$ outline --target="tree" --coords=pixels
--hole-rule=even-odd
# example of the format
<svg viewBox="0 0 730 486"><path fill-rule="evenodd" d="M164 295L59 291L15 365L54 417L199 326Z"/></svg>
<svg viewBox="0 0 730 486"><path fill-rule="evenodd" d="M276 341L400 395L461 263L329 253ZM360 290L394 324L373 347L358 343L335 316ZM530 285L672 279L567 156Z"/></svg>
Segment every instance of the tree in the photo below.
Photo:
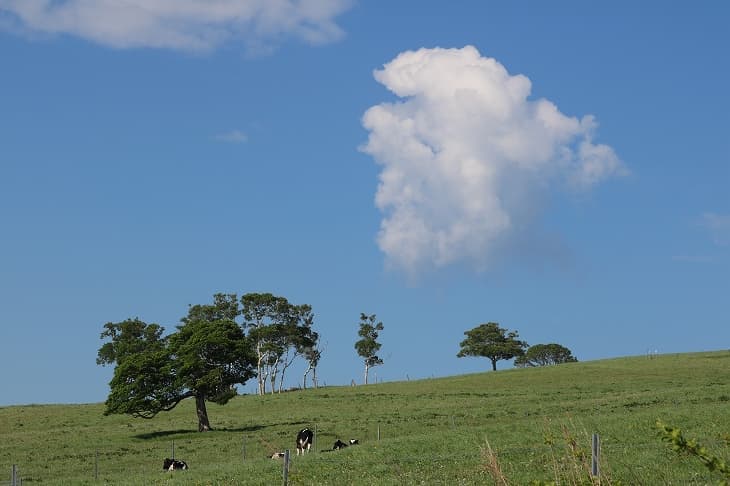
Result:
<svg viewBox="0 0 730 486"><path fill-rule="evenodd" d="M271 384L271 393L275 391L277 377L279 380L279 391L282 390L285 372L297 357L303 356L307 348L316 346L318 335L312 329L314 316L310 305L292 305L286 298L275 296L269 293L248 293L241 298L242 312L245 321L243 325L247 330L255 351L258 382L258 392L261 396L266 393L266 383L268 379Z"/></svg>
<svg viewBox="0 0 730 486"><path fill-rule="evenodd" d="M164 328L156 324L148 324L136 318L117 323L106 323L100 339L112 339L99 349L96 362L101 365L116 365L110 385L110 393L106 401L105 414L127 414L143 418L152 418L159 412L172 410L182 399L186 398L181 390L175 388L168 339L161 336Z"/></svg>
<svg viewBox="0 0 730 486"><path fill-rule="evenodd" d="M303 378L303 388L306 389L307 387L307 378L310 372L312 373L312 382L315 389L318 388L318 382L317 378L316 369L321 358L322 352L316 345L312 347L306 348L305 347L303 356L307 360L308 366L304 373Z"/></svg>
<svg viewBox="0 0 730 486"><path fill-rule="evenodd" d="M496 365L499 360L508 360L523 355L528 343L517 339L519 337L516 331L509 331L506 329L500 328L498 324L490 322L491 323L482 324L464 333L467 337L460 344L461 349L456 357L474 356L477 357L485 357L490 359L492 363L492 370L496 371Z"/></svg>
<svg viewBox="0 0 730 486"><path fill-rule="evenodd" d="M256 365L258 381L258 394L263 395L266 391L266 384L272 360L272 355L278 352L276 345L276 337L278 333L275 325L280 323L282 314L288 310L288 301L282 297L277 297L269 293L249 293L242 296L241 300L244 322L243 326L248 330L248 334L253 344L256 357Z"/></svg>
<svg viewBox="0 0 730 486"><path fill-rule="evenodd" d="M285 325L280 328L282 342L284 351L280 356L281 368L281 372L278 391L282 391L286 371L296 358L302 356L306 359L307 350L314 348L318 340L318 333L312 330L314 316L311 310L311 306L305 304L298 306L291 306L290 314Z"/></svg>
<svg viewBox="0 0 730 486"><path fill-rule="evenodd" d="M529 347L524 355L518 357L515 361L515 366L522 367L530 367L551 365L578 361L572 354L569 349L559 344L553 343L548 344L538 344Z"/></svg>
<svg viewBox="0 0 730 486"><path fill-rule="evenodd" d="M164 329L156 324L147 324L137 319L129 319L120 323L106 323L101 339L112 339L99 349L97 363L103 365L116 364L106 404L105 414L120 413L150 419L160 412L171 410L186 398L195 397L199 431L211 430L205 401L226 404L236 393L235 384L243 384L254 375L253 366L254 361L250 343L234 319L238 312L236 295L216 294L213 305L192 305L175 332L165 337L161 336Z"/></svg>
<svg viewBox="0 0 730 486"><path fill-rule="evenodd" d="M358 335L362 338L355 343L355 348L359 356L364 359L365 369L364 374L365 384L368 384L369 368L383 364L383 360L375 354L380 350L381 344L377 342L379 335L379 331L383 331L384 327L382 322L376 322L376 315L367 315L361 312Z"/></svg>
<svg viewBox="0 0 730 486"><path fill-rule="evenodd" d="M175 386L189 396L195 396L199 427L199 431L206 431L210 429L206 406L206 400L223 405L236 395L235 384L243 384L254 376L253 365L254 359L250 343L238 324L232 319L232 315L214 305L191 306L187 318L182 319L183 324L178 327L178 331L170 336L170 347L173 354L175 369Z"/></svg>

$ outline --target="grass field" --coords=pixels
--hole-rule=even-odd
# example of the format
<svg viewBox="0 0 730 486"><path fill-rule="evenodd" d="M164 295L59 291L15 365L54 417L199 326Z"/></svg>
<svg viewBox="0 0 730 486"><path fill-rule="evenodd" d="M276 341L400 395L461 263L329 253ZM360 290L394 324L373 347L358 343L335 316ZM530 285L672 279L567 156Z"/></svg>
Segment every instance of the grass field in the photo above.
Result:
<svg viewBox="0 0 730 486"><path fill-rule="evenodd" d="M282 484L282 463L267 458L272 452L293 449L296 432L305 426L317 430L316 453L292 458L288 484L387 485L422 484L430 485L495 484L487 464L495 457L509 485L562 479L562 484L592 484L584 468L578 474L572 469L590 461L591 433L601 435L601 484L646 485L716 484L722 477L708 470L696 459L678 455L659 439L654 423L658 419L682 429L686 437L697 437L717 457L730 458L730 351L624 358L529 369L515 369L445 378L351 387L331 387L265 396L239 396L224 406L208 405L213 432L198 434L193 402L184 402L175 410L148 421L124 416L103 416L103 405L32 405L0 408L0 481L9 480L14 463L24 484L138 484L263 485ZM186 461L191 469L168 474L161 470L163 458L171 456L174 444L175 457ZM339 451L319 452L330 448L336 439L359 438L360 445ZM495 455L487 454L487 441Z"/></svg>

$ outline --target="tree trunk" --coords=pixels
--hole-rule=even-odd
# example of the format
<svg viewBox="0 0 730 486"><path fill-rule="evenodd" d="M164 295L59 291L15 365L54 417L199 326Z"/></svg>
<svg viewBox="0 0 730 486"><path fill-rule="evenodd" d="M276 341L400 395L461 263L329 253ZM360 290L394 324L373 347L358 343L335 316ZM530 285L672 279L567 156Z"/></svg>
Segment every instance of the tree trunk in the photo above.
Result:
<svg viewBox="0 0 730 486"><path fill-rule="evenodd" d="M303 375L303 389L306 389L307 387L307 377L310 372L312 369L311 363Z"/></svg>
<svg viewBox="0 0 730 486"><path fill-rule="evenodd" d="M495 371L497 370L497 359L493 358L491 358L492 366L492 370Z"/></svg>
<svg viewBox="0 0 730 486"><path fill-rule="evenodd" d="M207 412L204 395L196 395L196 409L198 418L199 428L199 432L204 432L210 430L210 425L208 417Z"/></svg>
<svg viewBox="0 0 730 486"><path fill-rule="evenodd" d="M364 384L367 385L368 383L368 378L369 366L367 362L366 361L365 367L364 380Z"/></svg>

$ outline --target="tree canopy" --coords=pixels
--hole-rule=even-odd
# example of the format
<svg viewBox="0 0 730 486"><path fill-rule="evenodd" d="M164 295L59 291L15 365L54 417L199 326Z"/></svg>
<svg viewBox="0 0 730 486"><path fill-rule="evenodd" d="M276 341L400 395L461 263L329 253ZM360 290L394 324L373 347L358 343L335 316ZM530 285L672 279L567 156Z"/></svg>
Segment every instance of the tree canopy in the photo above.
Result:
<svg viewBox="0 0 730 486"><path fill-rule="evenodd" d="M271 382L271 393L275 390L277 377L279 381L279 392L282 389L285 373L296 357L304 356L308 361L310 366L316 367L320 356L311 354L311 349L316 348L319 336L312 328L314 317L311 306L306 304L300 305L291 304L286 298L267 293L248 293L241 297L242 308L241 313L244 320L243 327L247 329L254 350L258 382L258 393L262 395L266 393L267 379Z"/></svg>
<svg viewBox="0 0 730 486"><path fill-rule="evenodd" d="M517 331L509 331L500 327L497 323L489 322L491 323L482 324L464 333L467 337L460 344L460 350L456 357L472 356L489 358L492 364L492 369L496 371L496 365L499 360L508 360L522 355L527 346L526 342L519 340Z"/></svg>
<svg viewBox="0 0 730 486"><path fill-rule="evenodd" d="M365 366L364 379L366 385L368 382L369 368L383 364L383 360L376 355L382 345L377 342L379 335L379 331L383 331L384 327L382 322L376 322L376 314L368 315L361 312L358 335L362 338L355 343L355 348L359 356L363 358Z"/></svg>
<svg viewBox="0 0 730 486"><path fill-rule="evenodd" d="M106 402L105 414L120 413L151 419L159 412L171 410L186 398L195 397L199 431L210 430L205 401L224 404L236 394L235 385L242 384L254 376L253 355L250 342L234 319L238 308L232 295L216 294L213 305L192 305L175 332L163 337L164 328L156 324L148 324L138 319L131 319L118 323L106 323L100 338L111 340L99 348L97 363L103 365L116 365L110 385L110 393Z"/></svg>
<svg viewBox="0 0 730 486"><path fill-rule="evenodd" d="M543 366L573 362L579 361L574 357L569 349L559 344L553 343L549 344L537 344L529 347L524 355L518 357L515 361L515 366L522 367L528 367Z"/></svg>

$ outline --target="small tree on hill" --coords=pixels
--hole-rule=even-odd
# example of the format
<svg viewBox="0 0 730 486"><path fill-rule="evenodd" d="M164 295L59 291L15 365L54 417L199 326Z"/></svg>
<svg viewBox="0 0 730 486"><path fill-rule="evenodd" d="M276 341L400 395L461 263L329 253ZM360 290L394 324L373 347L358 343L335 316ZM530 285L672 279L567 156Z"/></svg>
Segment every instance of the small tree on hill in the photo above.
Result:
<svg viewBox="0 0 730 486"><path fill-rule="evenodd" d="M377 342L379 335L379 331L383 331L384 327L382 322L376 322L376 315L367 315L361 312L358 335L362 338L355 343L355 348L359 356L364 359L365 369L364 374L365 384L368 384L369 368L383 364L383 360L377 356L377 352L381 349L381 344Z"/></svg>
<svg viewBox="0 0 730 486"><path fill-rule="evenodd" d="M519 337L517 331L509 331L499 327L497 323L491 323L482 324L464 333L467 337L460 344L461 349L456 357L474 356L477 357L485 357L491 360L492 364L492 369L496 372L496 365L499 360L508 360L522 355L527 346L526 342L516 339Z"/></svg>
<svg viewBox="0 0 730 486"><path fill-rule="evenodd" d="M549 344L538 344L529 347L524 355L517 357L515 361L515 366L522 367L530 367L543 366L573 362L579 361L574 357L569 349L559 344L553 343Z"/></svg>

